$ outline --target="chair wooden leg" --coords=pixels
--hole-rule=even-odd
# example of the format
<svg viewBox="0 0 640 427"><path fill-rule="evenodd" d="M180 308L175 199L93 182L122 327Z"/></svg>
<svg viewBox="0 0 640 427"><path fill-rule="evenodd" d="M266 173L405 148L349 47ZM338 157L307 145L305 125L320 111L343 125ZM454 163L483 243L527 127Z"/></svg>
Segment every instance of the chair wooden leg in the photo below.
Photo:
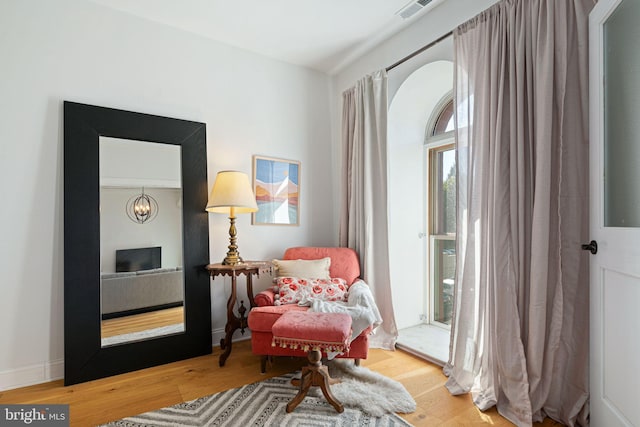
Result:
<svg viewBox="0 0 640 427"><path fill-rule="evenodd" d="M314 373L314 379L317 379L319 384L313 384L315 385L319 385L326 399L335 409L338 413L342 413L344 409L343 405L338 401L332 393L329 387L331 383L337 383L340 381L330 377L326 366L321 366L318 371Z"/></svg>
<svg viewBox="0 0 640 427"><path fill-rule="evenodd" d="M354 359L355 366L358 366L359 367L361 363L361 359Z"/></svg>
<svg viewBox="0 0 640 427"><path fill-rule="evenodd" d="M287 404L286 408L286 412L289 413L293 411L302 401L306 395L310 388L313 382L313 372L305 367L303 370L301 378L297 381L299 384L299 390L296 396Z"/></svg>
<svg viewBox="0 0 640 427"><path fill-rule="evenodd" d="M264 354L261 358L261 364L260 366L261 372L263 375L266 371L266 366L269 356L265 355Z"/></svg>
<svg viewBox="0 0 640 427"><path fill-rule="evenodd" d="M319 386L328 402L332 405L337 412L342 413L344 409L343 405L335 398L330 389L330 385L341 382L337 379L330 378L327 366L321 364L321 352L318 350L313 350L308 353L309 365L302 368L302 374L300 379L294 379L291 381L294 386L299 386L299 390L296 396L287 404L286 411L289 413L293 411L304 398L311 386Z"/></svg>

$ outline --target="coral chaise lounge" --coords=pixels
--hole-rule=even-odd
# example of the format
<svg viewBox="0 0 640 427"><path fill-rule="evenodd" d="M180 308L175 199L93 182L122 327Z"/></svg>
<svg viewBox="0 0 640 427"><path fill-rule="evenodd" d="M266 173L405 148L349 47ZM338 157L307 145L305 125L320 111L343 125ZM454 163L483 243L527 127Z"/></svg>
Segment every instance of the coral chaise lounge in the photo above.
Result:
<svg viewBox="0 0 640 427"><path fill-rule="evenodd" d="M283 313L291 311L305 312L309 308L295 303L281 303L273 289L268 289L256 295L254 299L257 306L250 311L248 319L248 325L252 335L251 340L253 353L262 356L261 363L261 372L265 372L267 359L272 356L282 356L307 357L308 350L301 346L296 348L277 346L273 346L273 338L272 327ZM349 248L303 247L294 247L286 250L282 260L317 260L330 259L329 272L330 277L343 279L347 286L351 286L360 277L360 269L358 256L354 250ZM366 359L368 355L369 343L369 337L372 327L368 327L350 343L349 350L335 357L356 359L356 364L361 359ZM304 279L315 279L312 277L304 277ZM327 356L325 351L322 356Z"/></svg>

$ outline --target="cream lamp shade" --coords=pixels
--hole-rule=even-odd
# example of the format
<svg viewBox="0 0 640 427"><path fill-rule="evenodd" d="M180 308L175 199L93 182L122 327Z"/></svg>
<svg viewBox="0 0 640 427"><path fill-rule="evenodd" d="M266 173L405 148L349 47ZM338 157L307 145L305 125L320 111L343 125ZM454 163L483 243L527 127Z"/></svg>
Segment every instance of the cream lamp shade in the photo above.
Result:
<svg viewBox="0 0 640 427"><path fill-rule="evenodd" d="M243 262L240 256L236 242L237 231L235 225L235 215L238 213L249 213L258 211L257 204L248 177L245 173L237 171L220 171L217 175L206 206L205 210L209 212L228 214L230 222L229 235L229 243L227 255L221 264L228 265L235 265Z"/></svg>
<svg viewBox="0 0 640 427"><path fill-rule="evenodd" d="M217 213L227 213L227 214L256 212L258 209L254 194L251 187L248 176L245 173L237 171L219 171L209 197L206 211Z"/></svg>

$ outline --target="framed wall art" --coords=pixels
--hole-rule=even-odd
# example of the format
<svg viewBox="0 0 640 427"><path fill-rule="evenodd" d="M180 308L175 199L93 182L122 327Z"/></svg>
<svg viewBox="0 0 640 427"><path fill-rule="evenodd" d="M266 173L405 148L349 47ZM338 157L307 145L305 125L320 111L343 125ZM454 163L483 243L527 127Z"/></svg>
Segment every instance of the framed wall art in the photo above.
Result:
<svg viewBox="0 0 640 427"><path fill-rule="evenodd" d="M254 192L259 210L252 214L252 225L299 225L300 215L299 197L300 193L300 162L296 161L253 155L253 176Z"/></svg>

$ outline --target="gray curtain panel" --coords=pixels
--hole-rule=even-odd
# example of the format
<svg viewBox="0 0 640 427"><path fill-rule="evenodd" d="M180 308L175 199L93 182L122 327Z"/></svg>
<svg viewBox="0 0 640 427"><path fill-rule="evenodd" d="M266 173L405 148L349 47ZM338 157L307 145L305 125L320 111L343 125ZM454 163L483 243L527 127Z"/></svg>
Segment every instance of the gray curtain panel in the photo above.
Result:
<svg viewBox="0 0 640 427"><path fill-rule="evenodd" d="M450 376L446 386L454 394L470 392L476 405L483 410L495 405L500 413L517 425L528 425L547 416L569 425L588 425L589 277L588 256L579 246L588 239L588 18L594 0L504 0L454 30L456 124L458 179L458 222L455 303L449 362L444 371Z"/></svg>
<svg viewBox="0 0 640 427"><path fill-rule="evenodd" d="M354 86L343 93L342 141L343 145L342 160L344 166L341 186L342 202L340 214L340 231L339 238L340 246L353 248L359 253L363 280L369 285L383 320L382 325L377 328L370 341L372 347L393 349L397 338L397 330L393 308L390 281L388 242L387 181L387 75L385 69L359 79Z"/></svg>

